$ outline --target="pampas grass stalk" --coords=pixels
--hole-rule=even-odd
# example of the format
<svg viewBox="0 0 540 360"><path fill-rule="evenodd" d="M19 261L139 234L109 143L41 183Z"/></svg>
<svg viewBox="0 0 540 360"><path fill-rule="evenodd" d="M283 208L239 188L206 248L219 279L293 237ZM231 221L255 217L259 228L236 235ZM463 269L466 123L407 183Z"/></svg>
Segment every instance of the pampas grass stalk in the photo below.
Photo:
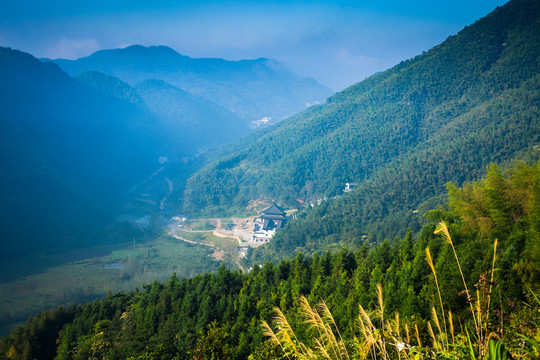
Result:
<svg viewBox="0 0 540 360"><path fill-rule="evenodd" d="M318 306L320 311L322 312L324 318L330 321L330 322L334 327L339 337L339 343L339 344L343 345L341 350L341 346L337 346L340 351L339 350L340 356L341 359L341 354L343 351L346 355L347 359L350 359L345 347L344 344L341 334L337 325L331 313L326 304L322 299ZM338 343L338 341L336 340L334 335L332 331L330 331L331 334L334 339L336 346Z"/></svg>
<svg viewBox="0 0 540 360"><path fill-rule="evenodd" d="M440 350L442 348L439 345L439 343L435 335L432 327L430 322L428 322L427 327L428 325L428 330L433 340L433 343L435 348Z"/></svg>
<svg viewBox="0 0 540 360"><path fill-rule="evenodd" d="M454 329L452 313L451 311L448 311L448 316L450 331L452 338L452 343L455 343L454 333Z"/></svg>
<svg viewBox="0 0 540 360"><path fill-rule="evenodd" d="M415 324L415 331L417 342L419 347L422 347L422 343L420 337L418 327L416 323Z"/></svg>
<svg viewBox="0 0 540 360"><path fill-rule="evenodd" d="M285 316L279 308L275 307L274 309L275 315L274 319L278 326L279 330L280 330L278 334L282 337L281 341L288 345L297 353L301 353L298 348L296 344L298 344L303 351L300 343L297 338L293 330Z"/></svg>
<svg viewBox="0 0 540 360"><path fill-rule="evenodd" d="M478 334L478 342L481 350L481 346L483 338L483 329L482 320L481 303L480 294L478 288L476 291L477 302L476 305L476 309L478 318L477 321L479 329Z"/></svg>
<svg viewBox="0 0 540 360"><path fill-rule="evenodd" d="M385 359L387 358L387 354L385 341L384 334L384 309L383 296L383 292L382 285L379 283L377 286L377 298L379 307L378 312L379 316L381 320L381 336L382 346L383 358Z"/></svg>
<svg viewBox="0 0 540 360"><path fill-rule="evenodd" d="M409 328L407 323L405 323L405 327L406 335L407 336L406 339L407 343L410 344L410 333Z"/></svg>
<svg viewBox="0 0 540 360"><path fill-rule="evenodd" d="M435 307L432 307L432 317L435 324L436 325L439 332L440 339L443 340L444 338L441 328L437 313ZM442 341L443 343L445 342L443 341Z"/></svg>
<svg viewBox="0 0 540 360"><path fill-rule="evenodd" d="M396 337L400 337L400 322L399 313L397 312L396 311L395 316L394 333L398 336Z"/></svg>
<svg viewBox="0 0 540 360"><path fill-rule="evenodd" d="M472 297L466 283L462 269L452 240L446 224L442 219L433 233L436 234L442 233L444 237L451 246L455 257L465 290L468 302L472 312L476 330L479 334L479 328L478 324L474 315L474 310L472 302Z"/></svg>
<svg viewBox="0 0 540 360"><path fill-rule="evenodd" d="M270 342L274 343L279 345L283 352L287 357L289 360L290 358L284 347L282 343L278 338L267 322L263 320L261 324L263 328L263 335L264 335L270 338Z"/></svg>
<svg viewBox="0 0 540 360"><path fill-rule="evenodd" d="M312 346L308 347L298 339L287 319L278 307L274 307L274 322L277 329L276 333L272 329L266 322L262 321L263 334L269 337L269 341L278 344L287 357L290 358L287 351L291 351L294 358L299 359L326 359L343 360L350 359L347 349L341 335L337 339L334 330L339 333L337 325L331 313L326 305L323 301L318 305L318 309L312 308L306 298L302 296L299 301L300 315L304 317L304 322L308 327L308 331L312 334L316 334L312 340ZM363 327L363 333L366 339L362 347L362 352L364 348L369 352L370 347L377 342L364 325L372 326L369 319L369 315L364 312L365 319L361 319L361 323Z"/></svg>
<svg viewBox="0 0 540 360"><path fill-rule="evenodd" d="M307 299L303 296L301 296L299 301L301 310L306 317L306 321L310 326L310 328L316 328L319 334L319 337L322 337L324 329L324 325L322 320L318 313L311 308Z"/></svg>
<svg viewBox="0 0 540 360"><path fill-rule="evenodd" d="M426 247L426 257L428 264L432 271L434 275L436 285L439 297L440 302L441 310L443 317L444 328L446 336L446 339L448 339L447 333L446 318L445 320L444 310L441 293L439 287L438 280L434 266L432 257L430 252L429 247Z"/></svg>
<svg viewBox="0 0 540 360"><path fill-rule="evenodd" d="M486 318L486 323L488 323L489 317L490 308L490 304L492 289L495 267L496 256L498 241L498 239L495 239L494 245L494 249L492 266L490 283L488 295L487 311Z"/></svg>

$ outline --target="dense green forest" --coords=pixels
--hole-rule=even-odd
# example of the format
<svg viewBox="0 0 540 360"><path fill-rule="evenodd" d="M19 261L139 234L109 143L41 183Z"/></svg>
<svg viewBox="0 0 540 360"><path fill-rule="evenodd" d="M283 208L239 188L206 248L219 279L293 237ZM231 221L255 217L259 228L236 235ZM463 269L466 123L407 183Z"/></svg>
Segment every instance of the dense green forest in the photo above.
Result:
<svg viewBox="0 0 540 360"><path fill-rule="evenodd" d="M358 83L282 123L266 128L207 156L214 160L203 168L189 163L172 179L183 184L189 170L200 169L181 187L170 188L174 211L200 216L243 214L252 204L272 201L301 210L267 244L249 252L245 272L221 266L217 271L188 278L171 275L168 283L152 282L132 292L113 293L87 304L67 305L37 314L0 341L0 359L346 359L381 358L500 359L540 357L540 41L540 1L514 0L427 52ZM13 217L0 217L9 237L30 240L3 244L1 256L22 253L30 243L37 251L51 245L71 247L73 234L80 233L83 244L121 240L117 233L134 236L134 228L95 226L113 221L106 208L113 195L155 170L157 157L175 141L154 126L168 117L147 119L152 108L166 107L172 120L189 107L194 97L183 92L182 81L208 84L215 73L184 78L180 64L191 60L166 47L135 47L101 52L77 61L58 61L73 71L96 70L71 78L53 63L42 63L27 54L0 47L1 74L0 101L8 115L0 133L0 158L8 171L0 173L3 198ZM206 59L213 69L227 68L222 80L256 70L269 78L290 76L279 65L263 58L249 63ZM151 59L159 52L169 78L143 82L152 71ZM216 100L236 101L230 86L207 87ZM239 102L234 114L264 113ZM61 236L55 236L56 219L65 217ZM342 193L346 181L358 184L351 192ZM293 77L295 86L309 85L309 81ZM98 176L97 168L122 177ZM212 114L223 110L203 101ZM101 138L103 123L112 131ZM100 110L111 107L117 112L105 114ZM53 200L61 201L59 210L51 206ZM74 109L83 114L73 122ZM87 183L94 191L79 191ZM61 137L48 136L61 128Z"/></svg>
<svg viewBox="0 0 540 360"><path fill-rule="evenodd" d="M357 189L336 201L326 202L306 214L307 222L295 226L302 227L302 231L290 231L274 249L285 246L289 249L304 246L312 239L330 243L366 235L369 239L380 240L386 236L402 236L409 225L415 231L420 230L422 219L416 215L439 204L448 180L460 184L480 177L486 166L492 162L503 164L531 150L539 142L540 68L540 5L537 1L514 0L428 51L389 70L375 75L329 98L324 105L314 106L282 123L249 136L237 144L222 151L213 162L191 177L184 193L186 213L227 214L243 212L253 200L274 201L294 209L341 194L346 182L357 182Z"/></svg>
<svg viewBox="0 0 540 360"><path fill-rule="evenodd" d="M380 358L478 358L488 354L517 357L527 355L537 358L540 326L540 160L531 165L519 163L509 172L492 165L483 179L463 186L449 185L447 208L427 212L427 223L417 237L409 231L403 239L388 239L376 246L363 245L356 251L321 252L308 257L298 253L295 258L253 266L250 272L231 271L221 266L217 272L178 279L174 273L166 284L155 282L131 293L117 293L85 305L62 307L32 317L21 327L0 341L0 359L172 359L300 359L307 352L314 358L363 358L376 356ZM321 343L314 334L326 320L332 322L325 332L335 342ZM334 355L316 357L327 346L333 347ZM322 300L327 304L314 310L305 303L315 304ZM263 333L262 320L270 324Z"/></svg>

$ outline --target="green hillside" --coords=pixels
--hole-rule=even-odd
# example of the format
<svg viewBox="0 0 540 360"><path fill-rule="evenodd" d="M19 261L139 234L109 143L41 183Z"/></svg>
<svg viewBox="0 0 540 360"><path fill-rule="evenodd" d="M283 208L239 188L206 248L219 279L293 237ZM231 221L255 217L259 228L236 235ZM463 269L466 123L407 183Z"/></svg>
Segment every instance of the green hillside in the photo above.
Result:
<svg viewBox="0 0 540 360"><path fill-rule="evenodd" d="M145 108L145 104L141 97L131 86L119 79L96 71L86 71L73 76L78 81L104 93L115 98L135 104L144 109Z"/></svg>
<svg viewBox="0 0 540 360"><path fill-rule="evenodd" d="M260 266L255 264L250 272L231 271L222 266L213 274L209 273L178 279L174 273L167 283L153 282L134 292L110 294L105 298L84 305L58 308L32 317L8 337L0 338L0 359L216 359L282 360L287 359L485 359L534 358L539 338L540 304L538 297L540 274L540 161L531 166L520 164L506 174L493 165L482 180L450 191L449 211L431 211L430 221L417 237L408 234L402 239L362 248L354 252L343 249L337 253L327 252L308 257L298 253L294 258ZM273 343L261 324L262 320L270 323L281 340L281 346ZM332 347L331 342L321 341L321 332L339 339L341 345ZM315 307L323 299L333 318ZM313 308L309 311L301 301L303 295ZM289 320L286 324L276 311L278 307ZM309 356L294 356L310 351L316 353ZM328 328L318 326L322 320Z"/></svg>
<svg viewBox="0 0 540 360"><path fill-rule="evenodd" d="M171 145L176 148L180 143L187 153L194 153L203 148L214 148L222 144L236 140L248 133L249 129L246 125L245 121L230 111L206 99L189 93L161 80L147 80L138 84L135 88L149 108L158 118L160 127L166 130L177 142Z"/></svg>
<svg viewBox="0 0 540 360"><path fill-rule="evenodd" d="M373 76L329 98L324 105L314 106L282 123L247 137L223 156L194 175L189 181L184 195L186 212L208 214L242 212L251 200L277 201L290 207L297 207L342 194L346 182L357 182L356 189L337 200L324 201L297 221L291 221L287 230L283 231L270 246L277 251L289 252L299 247L309 250L325 242L329 244L357 242L364 235L371 239L402 234L409 226L419 230L422 211L440 204L448 180L459 184L479 177L491 162L503 164L532 150L540 141L540 5L537 1L517 0L510 2L432 49L385 72Z"/></svg>

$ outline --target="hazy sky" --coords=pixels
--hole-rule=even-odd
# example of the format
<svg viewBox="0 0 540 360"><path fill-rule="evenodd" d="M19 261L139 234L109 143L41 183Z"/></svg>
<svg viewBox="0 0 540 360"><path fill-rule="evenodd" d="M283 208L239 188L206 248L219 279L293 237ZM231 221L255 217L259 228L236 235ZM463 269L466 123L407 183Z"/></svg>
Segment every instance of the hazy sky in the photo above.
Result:
<svg viewBox="0 0 540 360"><path fill-rule="evenodd" d="M504 3L507 0L459 0L447 1L427 0L289 1L119 0L78 1L74 0L0 0L0 45L27 51L37 57L62 58L79 58L101 49L124 47L132 44L151 45L167 45L184 55L195 57L219 57L234 60L264 57L276 59L303 76L310 76L336 91L429 49Z"/></svg>

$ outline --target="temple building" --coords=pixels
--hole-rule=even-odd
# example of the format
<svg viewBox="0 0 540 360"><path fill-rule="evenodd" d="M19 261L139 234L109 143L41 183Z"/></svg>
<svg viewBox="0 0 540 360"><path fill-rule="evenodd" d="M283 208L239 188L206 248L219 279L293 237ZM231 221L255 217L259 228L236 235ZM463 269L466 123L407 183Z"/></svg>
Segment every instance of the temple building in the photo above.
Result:
<svg viewBox="0 0 540 360"><path fill-rule="evenodd" d="M255 223L253 234L253 242L268 242L273 236L277 230L283 227L287 219L285 211L281 208L274 204L273 204L261 212L263 214L254 220Z"/></svg>

